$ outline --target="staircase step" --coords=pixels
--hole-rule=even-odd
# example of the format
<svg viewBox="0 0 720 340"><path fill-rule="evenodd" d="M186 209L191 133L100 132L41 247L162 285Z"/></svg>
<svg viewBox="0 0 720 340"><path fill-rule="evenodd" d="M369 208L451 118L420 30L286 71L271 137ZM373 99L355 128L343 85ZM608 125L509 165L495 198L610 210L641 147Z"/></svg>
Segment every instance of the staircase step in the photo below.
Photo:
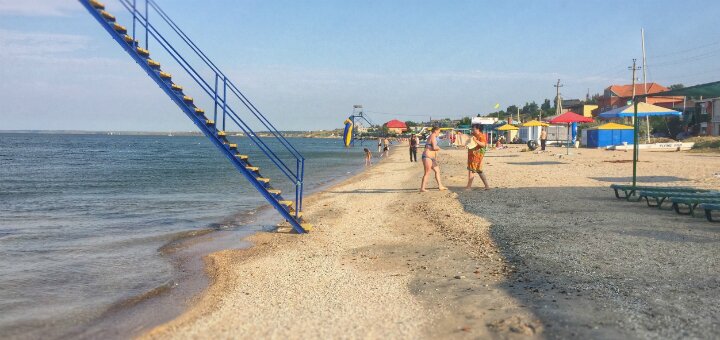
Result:
<svg viewBox="0 0 720 340"><path fill-rule="evenodd" d="M298 215L298 218L302 218L304 214L303 212L300 212L296 215ZM291 209L290 214L293 216L295 216L295 212L294 209Z"/></svg>
<svg viewBox="0 0 720 340"><path fill-rule="evenodd" d="M218 131L217 135L220 136L225 136L227 135L225 131Z"/></svg>
<svg viewBox="0 0 720 340"><path fill-rule="evenodd" d="M185 102L191 103L193 102L193 98L189 96L184 96L183 99Z"/></svg>
<svg viewBox="0 0 720 340"><path fill-rule="evenodd" d="M133 39L133 38L126 34L123 37L124 41L128 43L137 43L137 40Z"/></svg>
<svg viewBox="0 0 720 340"><path fill-rule="evenodd" d="M279 195L281 194L281 190L277 189L268 189L268 192L274 195Z"/></svg>
<svg viewBox="0 0 720 340"><path fill-rule="evenodd" d="M171 86L172 89L176 91L182 91L183 89L182 87L178 85L173 83Z"/></svg>
<svg viewBox="0 0 720 340"><path fill-rule="evenodd" d="M294 204L294 202L289 200L282 200L277 202L280 204L288 207L292 207Z"/></svg>
<svg viewBox="0 0 720 340"><path fill-rule="evenodd" d="M207 119L206 122L207 125L213 125L216 123L212 120Z"/></svg>
<svg viewBox="0 0 720 340"><path fill-rule="evenodd" d="M116 17L107 12L103 10L100 13L105 19L111 22L115 22L116 21Z"/></svg>
<svg viewBox="0 0 720 340"><path fill-rule="evenodd" d="M237 144L231 143L229 144L225 144L231 149L237 149Z"/></svg>
<svg viewBox="0 0 720 340"><path fill-rule="evenodd" d="M248 155L236 154L235 156L240 159L243 160L248 160L249 158L249 156Z"/></svg>
<svg viewBox="0 0 720 340"><path fill-rule="evenodd" d="M172 77L173 76L169 73L163 71L162 70L159 74L161 78L166 79L171 79Z"/></svg>
<svg viewBox="0 0 720 340"><path fill-rule="evenodd" d="M104 10L105 9L105 5L104 4L99 2L100 1L93 0L89 0L89 2L91 5L93 7L100 10Z"/></svg>
<svg viewBox="0 0 720 340"><path fill-rule="evenodd" d="M127 32L127 31L126 27L120 25L116 23L113 24L113 29L118 32L122 34L126 34Z"/></svg>
<svg viewBox="0 0 720 340"><path fill-rule="evenodd" d="M148 57L150 55L149 51L141 47L136 47L136 51L141 55L145 57Z"/></svg>
<svg viewBox="0 0 720 340"><path fill-rule="evenodd" d="M245 168L250 171L259 172L260 168L259 167L251 166L246 166Z"/></svg>
<svg viewBox="0 0 720 340"><path fill-rule="evenodd" d="M196 108L194 109L196 114L201 115L205 113L205 111L204 110L199 108Z"/></svg>
<svg viewBox="0 0 720 340"><path fill-rule="evenodd" d="M158 68L160 67L160 63L154 60L150 59L148 59L147 62L149 66L154 68Z"/></svg>
<svg viewBox="0 0 720 340"><path fill-rule="evenodd" d="M256 180L257 180L264 183L269 183L270 181L270 179L269 178L257 177Z"/></svg>
<svg viewBox="0 0 720 340"><path fill-rule="evenodd" d="M306 232L314 230L312 224L308 223L302 223L301 226Z"/></svg>

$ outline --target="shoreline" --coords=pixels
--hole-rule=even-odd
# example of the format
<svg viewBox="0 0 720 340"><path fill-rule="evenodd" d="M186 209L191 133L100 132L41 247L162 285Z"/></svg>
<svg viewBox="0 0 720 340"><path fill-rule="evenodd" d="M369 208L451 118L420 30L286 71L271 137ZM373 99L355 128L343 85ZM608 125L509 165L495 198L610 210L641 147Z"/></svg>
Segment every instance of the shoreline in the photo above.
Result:
<svg viewBox="0 0 720 340"><path fill-rule="evenodd" d="M465 151L444 149L439 159L448 191L438 191L431 180L429 193L417 193L421 172L419 164L407 162L404 147L394 147L388 160L307 198L306 213L315 230L308 234L257 233L247 239L254 244L250 249L217 251L204 258L212 284L180 317L138 335L142 339L251 336L270 338L344 337L461 338L610 338L708 336L718 328L711 311L720 301L718 290L695 287L719 276L718 270L701 259L720 257L713 245L720 237L705 221L615 200L607 185L628 181L628 153L581 149L566 157L564 148L551 148L541 155L513 149L493 150L486 155L485 166L493 190L463 192ZM720 180L716 175L720 158L694 153L644 153L638 170L640 183L718 188Z"/></svg>
<svg viewBox="0 0 720 340"><path fill-rule="evenodd" d="M205 257L213 253L228 250L240 250L254 247L248 239L259 233L273 233L276 229L280 219L270 205L263 204L248 211L241 211L205 228L183 232L157 249L159 254L170 262L179 274L174 279L145 293L116 302L100 315L88 327L72 331L66 336L117 338L124 338L129 330L134 338L181 315L191 307L193 303L199 299L212 283L211 277L207 275L208 265L205 261ZM336 179L309 192L310 196L344 182L344 179ZM350 172L353 178L366 170L359 166ZM227 229L227 225L237 225Z"/></svg>

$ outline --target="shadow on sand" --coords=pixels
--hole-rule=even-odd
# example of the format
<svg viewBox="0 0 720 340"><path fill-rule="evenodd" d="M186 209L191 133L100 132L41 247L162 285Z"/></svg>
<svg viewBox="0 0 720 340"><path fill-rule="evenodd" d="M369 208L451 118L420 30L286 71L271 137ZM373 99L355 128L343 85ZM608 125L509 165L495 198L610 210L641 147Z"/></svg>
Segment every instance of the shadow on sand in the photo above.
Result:
<svg viewBox="0 0 720 340"><path fill-rule="evenodd" d="M491 236L515 271L501 286L536 314L545 326L545 335L550 338L644 338L713 337L718 328L716 311L720 301L720 267L713 264L720 255L720 230L703 219L677 215L673 212L615 199L609 188L593 187L519 188L500 188L467 192L458 187L452 188L467 211L491 222ZM685 180L669 177L670 181Z"/></svg>
<svg viewBox="0 0 720 340"><path fill-rule="evenodd" d="M549 165L566 164L568 163L566 163L555 161L536 161L532 162L507 162L507 164L514 165Z"/></svg>
<svg viewBox="0 0 720 340"><path fill-rule="evenodd" d="M673 182L679 182L688 181L690 179L673 176L637 176L637 182L644 183L650 183ZM632 177L590 177L590 179L603 182L613 183L617 183L632 182Z"/></svg>

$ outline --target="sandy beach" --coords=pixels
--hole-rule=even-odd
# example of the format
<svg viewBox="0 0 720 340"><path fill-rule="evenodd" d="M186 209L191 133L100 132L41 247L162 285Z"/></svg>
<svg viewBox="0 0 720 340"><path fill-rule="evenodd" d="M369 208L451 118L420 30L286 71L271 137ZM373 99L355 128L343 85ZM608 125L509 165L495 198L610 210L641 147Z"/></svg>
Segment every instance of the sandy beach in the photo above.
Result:
<svg viewBox="0 0 720 340"><path fill-rule="evenodd" d="M390 158L340 184L308 198L304 210L316 229L310 234L262 233L251 236L252 249L219 251L204 258L212 284L179 318L144 333L140 338L441 338L657 338L711 337L720 330L720 271L715 262L720 254L718 226L702 220L615 199L608 185L628 181L632 172L631 153L581 149L566 157L564 149L552 148L541 154L520 151L520 147L488 151L484 165L493 190L464 191L466 150L444 150L439 159L448 191L438 191L433 180L428 193L418 193L422 168L420 163L409 163L405 146L393 148ZM674 153L642 153L639 170L641 184L720 188L720 154Z"/></svg>

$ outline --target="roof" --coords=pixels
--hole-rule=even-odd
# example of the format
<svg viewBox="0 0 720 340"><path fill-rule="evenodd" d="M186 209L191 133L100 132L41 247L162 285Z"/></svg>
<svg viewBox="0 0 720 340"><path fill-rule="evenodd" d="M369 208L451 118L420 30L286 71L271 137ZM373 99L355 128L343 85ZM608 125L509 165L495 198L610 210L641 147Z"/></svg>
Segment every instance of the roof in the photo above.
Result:
<svg viewBox="0 0 720 340"><path fill-rule="evenodd" d="M562 107L565 108L579 106L583 104L583 102L579 99L563 99L562 102Z"/></svg>
<svg viewBox="0 0 720 340"><path fill-rule="evenodd" d="M642 102L637 102L638 107L637 109L638 117L655 116L672 116L670 115L680 116L681 112L663 107ZM635 116L634 115L635 110L633 105L629 105L618 108L598 114L598 118L605 119L615 119Z"/></svg>
<svg viewBox="0 0 720 340"><path fill-rule="evenodd" d="M530 127L545 126L549 126L549 124L537 121L538 120L533 120L522 124L522 127Z"/></svg>
<svg viewBox="0 0 720 340"><path fill-rule="evenodd" d="M585 130L633 130L633 127L631 126L615 123L607 123L605 124L587 129Z"/></svg>
<svg viewBox="0 0 720 340"><path fill-rule="evenodd" d="M588 122L592 122L593 119L578 114L571 111L566 112L548 121L553 124L562 123Z"/></svg>
<svg viewBox="0 0 720 340"><path fill-rule="evenodd" d="M510 124L506 124L497 128L498 131L507 131L514 130L518 130L520 129Z"/></svg>
<svg viewBox="0 0 720 340"><path fill-rule="evenodd" d="M611 85L608 89L619 97L632 97L633 93L633 85ZM650 94L667 91L670 89L659 84L653 82L647 84L647 94ZM635 84L635 92L636 96L645 94L645 84Z"/></svg>
<svg viewBox="0 0 720 340"><path fill-rule="evenodd" d="M407 126L404 122L397 120L392 120L388 122L387 121L386 126L389 128L403 128L403 129L407 128Z"/></svg>
<svg viewBox="0 0 720 340"><path fill-rule="evenodd" d="M720 97L720 81L708 83L672 90L667 90L662 92L656 93L650 93L647 97L664 96L701 96L707 98L716 97Z"/></svg>

